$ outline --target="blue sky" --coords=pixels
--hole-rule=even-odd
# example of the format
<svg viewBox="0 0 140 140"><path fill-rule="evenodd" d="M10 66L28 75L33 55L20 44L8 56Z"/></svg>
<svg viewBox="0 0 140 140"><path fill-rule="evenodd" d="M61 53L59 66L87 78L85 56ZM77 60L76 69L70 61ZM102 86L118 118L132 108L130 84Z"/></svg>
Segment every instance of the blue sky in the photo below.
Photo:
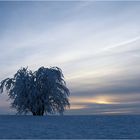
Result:
<svg viewBox="0 0 140 140"><path fill-rule="evenodd" d="M71 92L70 100L71 102L71 109L65 113L70 114L110 114L115 113L140 114L140 61L140 20L139 16L140 12L140 2L128 2L130 1L122 2L120 1L116 2L86 1L76 2L72 1L66 2L51 2L45 1L47 2L0 2L0 53L1 51L0 60L0 78L1 80L7 77L11 77L20 67L28 66L30 69L35 70L41 66L49 67L52 66L57 66L62 69L68 86ZM0 95L0 113L4 114L13 112L9 108L9 102L6 101L7 97L6 95Z"/></svg>

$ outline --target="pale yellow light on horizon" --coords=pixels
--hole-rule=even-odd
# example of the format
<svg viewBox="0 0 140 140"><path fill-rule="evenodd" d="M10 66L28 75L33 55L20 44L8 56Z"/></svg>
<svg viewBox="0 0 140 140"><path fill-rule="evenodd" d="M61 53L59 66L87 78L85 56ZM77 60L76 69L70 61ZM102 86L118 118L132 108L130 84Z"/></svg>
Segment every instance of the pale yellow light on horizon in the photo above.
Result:
<svg viewBox="0 0 140 140"><path fill-rule="evenodd" d="M98 100L95 100L94 103L99 104L112 104L114 103L109 101L102 99Z"/></svg>
<svg viewBox="0 0 140 140"><path fill-rule="evenodd" d="M98 97L94 97L90 98L84 97L86 98L82 97L83 98L77 97L71 98L71 102L74 103L92 103L95 104L93 103L98 104L114 104L114 102L110 100L112 99L110 98L107 96L108 97L104 96L100 96Z"/></svg>
<svg viewBox="0 0 140 140"><path fill-rule="evenodd" d="M114 104L114 103L111 99L111 97L107 96L98 96L94 98L94 103L99 104Z"/></svg>

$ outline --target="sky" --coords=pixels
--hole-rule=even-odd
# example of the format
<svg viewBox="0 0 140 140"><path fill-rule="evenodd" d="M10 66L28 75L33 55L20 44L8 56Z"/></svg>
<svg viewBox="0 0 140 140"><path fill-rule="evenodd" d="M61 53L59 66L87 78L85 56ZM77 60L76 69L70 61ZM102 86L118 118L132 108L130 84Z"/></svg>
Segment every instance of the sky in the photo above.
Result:
<svg viewBox="0 0 140 140"><path fill-rule="evenodd" d="M65 77L66 82L71 94L70 97L71 109L66 111L66 114L71 115L108 114L140 114L140 35L140 2L136 1L135 2L129 1L85 1L55 1L51 2L47 1L39 2L26 2L28 1L20 2L4 2L0 1L0 79L1 80L8 77L12 77L13 75L19 68L28 66L29 69L36 70L42 66L46 67L57 66L61 68ZM0 114L11 114L16 112L10 108L10 100L7 101L7 94L0 94Z"/></svg>

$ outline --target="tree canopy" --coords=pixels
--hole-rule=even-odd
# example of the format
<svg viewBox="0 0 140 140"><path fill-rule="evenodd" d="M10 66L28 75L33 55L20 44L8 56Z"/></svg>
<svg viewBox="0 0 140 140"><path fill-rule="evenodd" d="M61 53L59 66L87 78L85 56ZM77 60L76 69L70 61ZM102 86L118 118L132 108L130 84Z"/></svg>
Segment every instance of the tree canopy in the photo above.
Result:
<svg viewBox="0 0 140 140"><path fill-rule="evenodd" d="M1 81L0 86L0 91L2 94L5 90L7 92L9 97L12 101L11 106L16 109L19 114L26 114L30 112L34 115L54 114L56 113L63 114L63 113L67 107L68 109L70 105L68 98L70 93L68 88L67 88L65 80L64 82L64 77L60 68L56 67L47 68L43 67L40 67L37 71L33 72L27 68L23 68L19 69L13 77L14 78L7 78Z"/></svg>

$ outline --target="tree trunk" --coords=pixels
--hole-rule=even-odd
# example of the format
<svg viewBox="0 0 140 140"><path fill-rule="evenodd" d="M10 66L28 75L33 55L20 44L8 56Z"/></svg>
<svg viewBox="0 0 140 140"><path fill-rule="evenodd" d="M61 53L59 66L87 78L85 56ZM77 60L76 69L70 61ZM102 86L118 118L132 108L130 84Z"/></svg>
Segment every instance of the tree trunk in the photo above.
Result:
<svg viewBox="0 0 140 140"><path fill-rule="evenodd" d="M36 112L32 112L33 116L43 116L44 114L44 108L40 109Z"/></svg>
<svg viewBox="0 0 140 140"><path fill-rule="evenodd" d="M38 113L32 113L34 117L35 116L43 116L44 114L45 113L41 113L37 112Z"/></svg>
<svg viewBox="0 0 140 140"><path fill-rule="evenodd" d="M32 112L33 116L35 116L37 114L34 112Z"/></svg>

